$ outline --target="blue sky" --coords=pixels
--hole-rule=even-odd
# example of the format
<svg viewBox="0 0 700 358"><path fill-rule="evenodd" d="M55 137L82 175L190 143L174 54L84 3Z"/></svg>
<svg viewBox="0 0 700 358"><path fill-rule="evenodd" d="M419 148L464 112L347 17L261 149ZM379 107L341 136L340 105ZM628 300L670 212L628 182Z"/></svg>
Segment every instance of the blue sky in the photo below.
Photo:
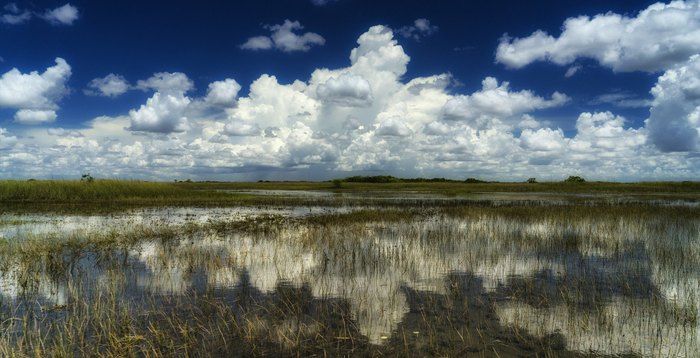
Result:
<svg viewBox="0 0 700 358"><path fill-rule="evenodd" d="M332 1L290 0L249 2L22 1L0 3L0 75L0 178L75 178L88 171L99 177L169 180L185 178L227 180L288 179L325 179L357 174L521 180L531 177L554 180L574 174L601 180L683 180L699 176L700 106L700 9L697 1L654 2L646 1L531 2L411 1Z"/></svg>

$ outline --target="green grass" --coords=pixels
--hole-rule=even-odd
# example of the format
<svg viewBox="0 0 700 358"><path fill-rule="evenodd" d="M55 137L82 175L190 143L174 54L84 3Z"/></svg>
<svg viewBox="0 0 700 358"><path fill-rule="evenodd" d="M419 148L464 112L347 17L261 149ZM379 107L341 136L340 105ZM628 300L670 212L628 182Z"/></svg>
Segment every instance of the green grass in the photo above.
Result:
<svg viewBox="0 0 700 358"><path fill-rule="evenodd" d="M460 182L406 183L363 183L343 182L340 189L336 188L332 182L205 182L179 183L111 180L102 179L91 182L73 181L16 181L12 180L0 181L0 202L25 202L29 203L44 202L67 203L102 202L130 202L141 203L151 201L157 204L165 202L227 202L245 200L245 196L235 196L223 191L230 190L317 190L339 192L400 191L434 192L449 195L465 195L475 193L502 192L529 193L599 193L622 194L678 194L700 196L700 182L652 182L630 183L597 182L575 183L556 182L542 183L464 183Z"/></svg>
<svg viewBox="0 0 700 358"><path fill-rule="evenodd" d="M566 201L585 201L591 198L571 196L567 194L626 195L648 199L667 199L700 200L700 182L658 182L624 183L595 182L577 183L554 182L548 183L489 183L433 182L367 183L342 182L339 189L333 182L153 182L97 179L91 182L79 181L42 180L23 181L11 180L0 181L0 214L9 212L22 213L52 212L90 214L113 212L142 207L176 206L224 207L237 206L278 205L301 206L325 206L364 205L365 200L343 196L313 197L293 197L256 195L245 191L263 190L316 191L364 196L373 200L372 206L395 206L402 204L393 199L384 200L373 197L372 193L388 194L398 199L402 198L401 193L415 193L432 194L468 200L483 200L475 195L501 193L524 194L518 200L536 199L538 193L549 193L550 199L561 194ZM453 205L461 203L445 203L441 205Z"/></svg>

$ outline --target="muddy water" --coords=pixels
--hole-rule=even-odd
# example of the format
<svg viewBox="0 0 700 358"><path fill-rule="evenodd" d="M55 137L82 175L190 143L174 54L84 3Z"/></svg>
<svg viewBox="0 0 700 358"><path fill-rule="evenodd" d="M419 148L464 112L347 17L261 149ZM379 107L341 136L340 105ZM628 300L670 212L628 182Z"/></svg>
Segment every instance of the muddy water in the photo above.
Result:
<svg viewBox="0 0 700 358"><path fill-rule="evenodd" d="M372 345L385 345L400 339L418 342L459 335L465 346L476 345L463 335L474 332L497 339L517 335L529 337L561 337L558 344L573 352L587 353L690 357L700 356L700 219L667 221L663 216L651 221L626 217L612 217L606 220L581 218L573 222L534 217L524 220L495 215L459 218L436 214L409 221L316 226L299 223L256 234L206 232L168 242L156 240L143 241L116 255L112 265L99 265L93 254L80 257L67 276L40 275L32 291L42 312L53 306L58 310L72 301L68 286L80 283L87 293L117 284L123 299L138 302L145 297L189 297L194 293L212 293L244 310L247 301L260 308L283 296L291 306L313 305L305 310L312 321L326 323L336 317L320 307L336 301L351 320L353 328ZM3 217L6 223L0 230L5 239L20 239L24 235L96 231L140 225L181 225L191 222L205 223L220 220L242 220L259 215L302 216L347 209L318 208L248 209L198 209L188 208L149 210L102 217L58 216ZM26 297L20 268L9 268L0 278L3 301L19 304ZM446 321L453 327L442 330ZM3 311L3 318L13 312Z"/></svg>

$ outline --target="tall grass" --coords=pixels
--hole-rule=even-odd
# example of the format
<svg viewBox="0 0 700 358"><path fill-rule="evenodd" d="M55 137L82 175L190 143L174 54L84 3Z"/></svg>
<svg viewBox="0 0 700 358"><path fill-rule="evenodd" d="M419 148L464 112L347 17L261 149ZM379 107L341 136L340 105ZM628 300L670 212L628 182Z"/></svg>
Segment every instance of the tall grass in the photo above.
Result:
<svg viewBox="0 0 700 358"><path fill-rule="evenodd" d="M143 199L160 199L180 196L188 191L173 184L169 183L111 180L96 180L91 182L81 181L35 181L0 181L0 201L5 202L82 202Z"/></svg>
<svg viewBox="0 0 700 358"><path fill-rule="evenodd" d="M65 237L42 236L0 241L0 285L5 291L0 309L0 356L311 356L469 356L565 356L606 354L697 356L699 292L696 279L700 273L700 207L586 202L528 205L465 201L439 206L428 200L403 207L366 207L344 213L292 218L267 217L207 222L106 228Z"/></svg>

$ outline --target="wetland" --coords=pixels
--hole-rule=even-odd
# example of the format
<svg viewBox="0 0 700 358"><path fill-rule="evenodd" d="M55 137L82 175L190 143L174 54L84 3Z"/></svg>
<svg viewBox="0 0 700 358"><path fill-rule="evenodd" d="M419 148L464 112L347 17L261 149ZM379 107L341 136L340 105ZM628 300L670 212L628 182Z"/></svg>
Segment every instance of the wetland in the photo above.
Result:
<svg viewBox="0 0 700 358"><path fill-rule="evenodd" d="M578 184L344 183L340 189L328 183L149 183L98 180L94 182L0 182L0 356L500 356L636 356L695 357L700 355L700 192L696 183Z"/></svg>

